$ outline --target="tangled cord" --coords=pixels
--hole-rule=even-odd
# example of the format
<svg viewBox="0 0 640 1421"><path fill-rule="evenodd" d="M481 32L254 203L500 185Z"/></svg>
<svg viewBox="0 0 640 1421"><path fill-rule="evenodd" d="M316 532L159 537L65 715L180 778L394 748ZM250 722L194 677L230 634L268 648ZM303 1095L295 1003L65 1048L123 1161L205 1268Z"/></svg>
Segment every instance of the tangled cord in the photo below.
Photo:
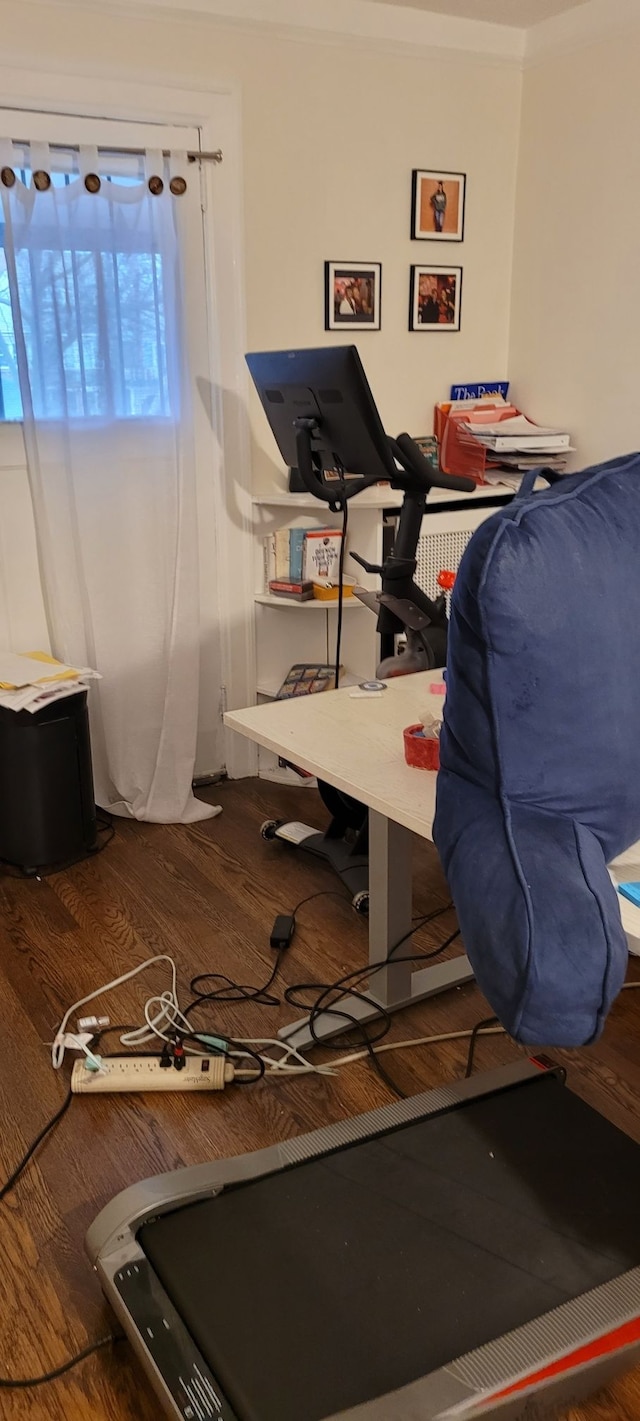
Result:
<svg viewBox="0 0 640 1421"><path fill-rule="evenodd" d="M389 964L428 962L441 955L459 936L459 928L432 952L397 956L398 949L426 924L441 916L452 907L450 903L419 919L392 947L386 957L378 965L355 969L329 984L313 982L297 984L286 989L285 1000L291 1005L309 1012L308 1028L314 1043L331 1050L343 1051L345 1044L343 1032L340 1043L327 1042L319 1034L317 1028L318 1017L328 1015L351 1026L357 1034L356 1044L367 1051L372 1064L387 1086L399 1098L406 1098L406 1093L401 1089L382 1065L374 1048L380 1043L390 1030L392 1023L391 1013L368 992L361 992L359 988L364 980L368 981ZM346 998L351 998L375 1009L380 1021L370 1032L365 1024L339 1004ZM312 1001L300 1000L300 994L316 993Z"/></svg>

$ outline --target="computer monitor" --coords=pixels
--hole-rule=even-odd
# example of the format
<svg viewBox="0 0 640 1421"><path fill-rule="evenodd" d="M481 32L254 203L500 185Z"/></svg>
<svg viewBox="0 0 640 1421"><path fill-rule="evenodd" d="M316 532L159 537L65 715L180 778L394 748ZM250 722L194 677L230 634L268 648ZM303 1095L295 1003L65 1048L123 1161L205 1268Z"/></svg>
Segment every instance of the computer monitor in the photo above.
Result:
<svg viewBox="0 0 640 1421"><path fill-rule="evenodd" d="M246 354L247 364L284 462L293 470L298 463L297 436L300 421L313 421L313 444L316 466L325 471L327 487L336 468L355 478L359 486L393 479L397 473L394 459L356 347L350 345Z"/></svg>

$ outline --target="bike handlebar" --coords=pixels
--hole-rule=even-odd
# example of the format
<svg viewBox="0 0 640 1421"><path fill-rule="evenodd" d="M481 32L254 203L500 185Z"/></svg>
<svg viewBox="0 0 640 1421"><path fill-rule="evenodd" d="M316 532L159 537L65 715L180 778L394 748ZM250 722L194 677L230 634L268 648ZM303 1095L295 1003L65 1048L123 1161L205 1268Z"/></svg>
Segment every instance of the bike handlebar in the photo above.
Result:
<svg viewBox="0 0 640 1421"><path fill-rule="evenodd" d="M434 470L428 464L414 440L407 433L401 433L396 441L392 441L392 449L394 442L400 452L403 463L423 482L426 492L433 488L439 488L459 492L474 492L476 487L474 480L460 476L448 475Z"/></svg>

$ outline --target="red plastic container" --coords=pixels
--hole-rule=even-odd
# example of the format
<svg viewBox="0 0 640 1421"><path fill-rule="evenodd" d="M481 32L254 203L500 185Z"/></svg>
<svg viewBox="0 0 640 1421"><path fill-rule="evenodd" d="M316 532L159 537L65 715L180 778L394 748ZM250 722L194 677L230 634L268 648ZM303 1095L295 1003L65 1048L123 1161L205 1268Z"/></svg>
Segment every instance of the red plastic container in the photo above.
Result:
<svg viewBox="0 0 640 1421"><path fill-rule="evenodd" d="M406 728L403 733L405 759L407 764L413 767L429 770L438 770L440 765L439 754L439 740L434 737L424 736L422 724L415 724Z"/></svg>

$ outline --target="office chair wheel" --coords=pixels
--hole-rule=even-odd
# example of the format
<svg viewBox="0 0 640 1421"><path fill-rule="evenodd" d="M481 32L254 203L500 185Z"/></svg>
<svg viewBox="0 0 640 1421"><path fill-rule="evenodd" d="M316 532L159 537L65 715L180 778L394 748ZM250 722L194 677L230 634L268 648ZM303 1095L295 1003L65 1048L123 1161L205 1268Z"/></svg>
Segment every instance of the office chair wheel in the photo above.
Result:
<svg viewBox="0 0 640 1421"><path fill-rule="evenodd" d="M283 821L272 819L263 822L260 829L260 835L263 840L269 841L275 839L277 830Z"/></svg>
<svg viewBox="0 0 640 1421"><path fill-rule="evenodd" d="M368 916L369 912L369 890L362 890L356 893L352 899L352 906L355 912L362 916Z"/></svg>

